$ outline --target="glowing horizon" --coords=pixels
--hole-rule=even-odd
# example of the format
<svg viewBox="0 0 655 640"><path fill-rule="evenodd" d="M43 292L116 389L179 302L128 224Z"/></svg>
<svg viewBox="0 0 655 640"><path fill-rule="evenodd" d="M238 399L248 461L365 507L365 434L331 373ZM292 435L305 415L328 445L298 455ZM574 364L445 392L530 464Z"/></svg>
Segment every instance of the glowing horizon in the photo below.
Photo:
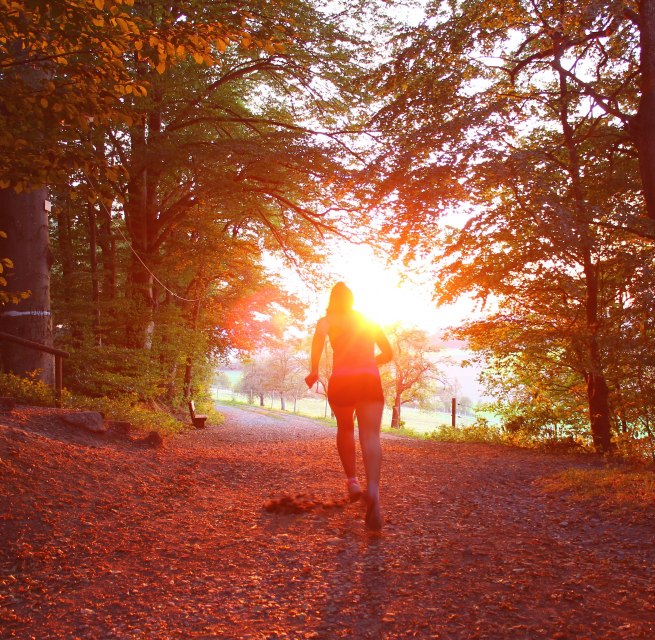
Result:
<svg viewBox="0 0 655 640"><path fill-rule="evenodd" d="M407 327L417 327L433 333L462 322L473 313L473 302L466 298L452 305L439 307L432 299L432 283L427 273L419 273L399 265L386 265L383 259L376 255L369 245L355 245L345 242L333 243L331 253L327 256L324 266L325 272L330 281L323 291L314 291L293 272L288 270L275 269L285 287L310 303L308 319L312 322L323 314L327 304L331 286L338 281L344 281L352 290L355 297L355 309L384 327L397 323Z"/></svg>

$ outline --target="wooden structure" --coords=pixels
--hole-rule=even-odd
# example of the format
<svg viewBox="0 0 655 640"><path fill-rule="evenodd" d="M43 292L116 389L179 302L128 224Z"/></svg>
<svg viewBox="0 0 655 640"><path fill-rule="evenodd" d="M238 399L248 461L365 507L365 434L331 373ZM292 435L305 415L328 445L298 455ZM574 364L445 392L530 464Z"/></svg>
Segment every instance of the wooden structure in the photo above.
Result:
<svg viewBox="0 0 655 640"><path fill-rule="evenodd" d="M190 414L193 426L197 428L204 428L208 417L207 415L200 414L196 414L194 401L190 400L188 403L189 412Z"/></svg>
<svg viewBox="0 0 655 640"><path fill-rule="evenodd" d="M69 357L69 353L65 351L51 347L4 332L0 332L0 340L5 340L11 342L46 353L54 355L55 359L55 384L54 384L57 401L60 401L63 388L63 358Z"/></svg>

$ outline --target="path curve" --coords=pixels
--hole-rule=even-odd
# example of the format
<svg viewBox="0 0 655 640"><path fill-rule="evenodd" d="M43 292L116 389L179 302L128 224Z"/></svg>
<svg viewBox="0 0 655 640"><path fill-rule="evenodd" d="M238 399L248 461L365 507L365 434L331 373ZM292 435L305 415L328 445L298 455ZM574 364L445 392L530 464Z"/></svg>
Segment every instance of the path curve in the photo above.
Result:
<svg viewBox="0 0 655 640"><path fill-rule="evenodd" d="M589 461L496 446L440 443L385 437L383 498L387 523L381 537L366 534L361 505L342 505L343 484L334 442L335 429L295 416L225 406L226 424L188 432L161 451L69 434L39 414L21 410L0 418L0 454L2 478L0 542L0 638L154 638L293 638L596 639L601 640L651 638L655 632L655 543L652 520L600 511L595 507L543 490L542 479L567 468L590 466ZM270 513L262 507L272 498L299 493L315 496L314 508L297 514Z"/></svg>

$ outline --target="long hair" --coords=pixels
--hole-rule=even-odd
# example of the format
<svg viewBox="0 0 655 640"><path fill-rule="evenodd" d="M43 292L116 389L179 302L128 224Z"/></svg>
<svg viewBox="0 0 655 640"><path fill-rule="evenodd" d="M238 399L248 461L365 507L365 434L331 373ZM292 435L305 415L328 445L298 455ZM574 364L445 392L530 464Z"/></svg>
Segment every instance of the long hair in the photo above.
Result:
<svg viewBox="0 0 655 640"><path fill-rule="evenodd" d="M350 288L343 282L337 282L333 287L330 294L329 303L326 311L326 315L329 316L344 315L352 311L354 303L354 295Z"/></svg>

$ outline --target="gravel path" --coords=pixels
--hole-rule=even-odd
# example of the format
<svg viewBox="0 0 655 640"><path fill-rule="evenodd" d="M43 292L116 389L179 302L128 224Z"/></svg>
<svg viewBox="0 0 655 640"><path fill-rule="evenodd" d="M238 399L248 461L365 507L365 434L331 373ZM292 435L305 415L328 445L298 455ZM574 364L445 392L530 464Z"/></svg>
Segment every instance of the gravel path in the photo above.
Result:
<svg viewBox="0 0 655 640"><path fill-rule="evenodd" d="M655 632L655 534L649 514L610 513L543 489L542 479L564 469L591 465L589 461L493 446L426 442L385 436L383 497L387 524L381 537L365 533L362 505L345 504L333 429L304 418L225 406L226 424L189 432L158 451L126 442L95 439L64 431L53 417L26 408L0 418L0 541L0 638L139 638L275 638L614 639L652 638ZM263 508L303 493L298 514Z"/></svg>

